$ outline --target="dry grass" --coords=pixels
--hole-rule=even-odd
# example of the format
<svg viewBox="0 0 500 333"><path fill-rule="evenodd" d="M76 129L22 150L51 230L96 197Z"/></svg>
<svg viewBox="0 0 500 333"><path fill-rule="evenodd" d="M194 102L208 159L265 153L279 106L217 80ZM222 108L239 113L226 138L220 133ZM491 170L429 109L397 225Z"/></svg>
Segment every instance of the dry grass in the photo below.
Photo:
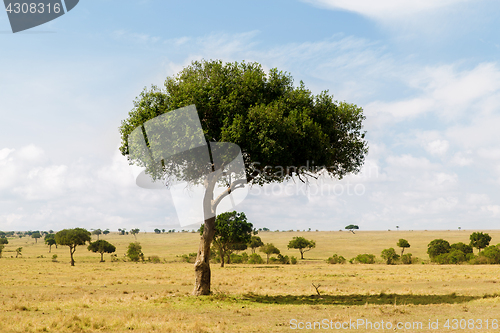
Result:
<svg viewBox="0 0 500 333"><path fill-rule="evenodd" d="M428 243L435 238L467 242L470 231L358 232L354 234L343 232L270 232L260 234L264 242L272 242L286 254L298 256L298 250L287 250L286 245L291 238L299 235L316 240L317 248L306 253L306 260L296 265L229 265L225 268L212 265L214 295L200 298L190 296L194 277L192 265L175 261L178 255L197 251L198 234L187 233L165 234L138 234L138 241L142 243L145 256L156 255L167 261L160 264L120 262L111 262L107 254L105 263L99 263L100 256L89 252L83 247L76 248L76 267L69 266L69 252L67 248L52 249L58 256L58 262L52 262L48 249L42 242L35 244L29 238L11 239L0 260L0 332L122 332L131 330L141 332L290 332L290 320L311 321L327 319L336 322L363 319L395 322L439 320L442 324L446 318L471 319L499 319L500 299L493 294L500 293L500 279L497 266L444 266L423 264L389 266L381 264L369 265L329 265L323 260L335 253L350 258L360 253L373 253L379 257L382 249L394 246L399 238L406 238L412 246L406 250L426 261L425 249ZM117 246L118 257L122 257L129 242L134 241L134 237L113 235L103 237ZM23 245L23 257L16 259L13 250ZM500 240L500 232L491 231L493 245ZM404 332L433 332L425 326L422 330L397 330ZM320 284L321 298L317 294L311 283ZM481 332L499 331L482 329Z"/></svg>

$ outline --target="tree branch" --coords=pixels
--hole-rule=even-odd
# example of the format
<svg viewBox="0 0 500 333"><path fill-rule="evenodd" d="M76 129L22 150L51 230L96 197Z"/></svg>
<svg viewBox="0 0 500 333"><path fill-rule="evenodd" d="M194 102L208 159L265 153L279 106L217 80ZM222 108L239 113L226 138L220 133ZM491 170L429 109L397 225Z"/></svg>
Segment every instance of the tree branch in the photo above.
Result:
<svg viewBox="0 0 500 333"><path fill-rule="evenodd" d="M240 188L245 187L243 186L247 183L247 179L241 179L236 181L235 181L222 193L214 200L212 202L212 208L215 209L220 202L228 195L234 190Z"/></svg>

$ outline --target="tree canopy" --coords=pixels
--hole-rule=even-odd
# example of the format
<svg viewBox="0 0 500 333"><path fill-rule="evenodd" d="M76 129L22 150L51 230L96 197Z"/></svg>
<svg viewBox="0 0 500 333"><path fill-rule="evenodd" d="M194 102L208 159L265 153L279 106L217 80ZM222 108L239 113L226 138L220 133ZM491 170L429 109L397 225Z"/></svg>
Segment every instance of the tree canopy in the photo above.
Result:
<svg viewBox="0 0 500 333"><path fill-rule="evenodd" d="M312 249L315 248L316 244L314 240L308 240L303 237L295 237L288 243L288 248L298 249L301 255L301 259L305 259L303 257L303 253Z"/></svg>
<svg viewBox="0 0 500 333"><path fill-rule="evenodd" d="M268 243L260 247L260 251L266 254L267 255L267 259L266 263L269 264L269 259L272 254L280 254L280 250L275 246L271 243Z"/></svg>
<svg viewBox="0 0 500 333"><path fill-rule="evenodd" d="M103 255L105 253L112 253L116 251L116 247L105 240L98 240L94 242L91 242L87 248L90 251L101 254L101 258L100 262L104 262Z"/></svg>
<svg viewBox="0 0 500 333"><path fill-rule="evenodd" d="M75 262L73 257L74 251L75 253L77 245L85 245L85 243L91 241L91 233L83 228L76 228L72 229L64 229L56 233L55 236L56 243L60 245L68 246L70 250L71 266L74 266Z"/></svg>
<svg viewBox="0 0 500 333"><path fill-rule="evenodd" d="M409 242L405 239L399 239L398 244L397 242L397 246L402 248L401 255L402 257L404 253L404 251L405 248L410 248L410 246Z"/></svg>
<svg viewBox="0 0 500 333"><path fill-rule="evenodd" d="M255 253L255 249L264 245L264 244L259 236L251 236L250 240L248 244L252 251L252 253Z"/></svg>
<svg viewBox="0 0 500 333"><path fill-rule="evenodd" d="M55 238L55 234L47 234L46 236L45 234L44 240L45 244L49 246L49 254L51 251L51 247L54 245L56 245L57 248L57 244Z"/></svg>
<svg viewBox="0 0 500 333"><path fill-rule="evenodd" d="M480 252L482 248L486 248L489 244L491 240L491 236L489 234L481 232L475 232L470 235L470 246L477 248Z"/></svg>
<svg viewBox="0 0 500 333"><path fill-rule="evenodd" d="M134 106L120 126L121 141L120 152L129 157L129 163L144 166L147 172L155 179L176 174L179 164L169 163L162 158L161 164L148 165L142 154L131 156L129 137L137 129L145 133L145 124L151 120L180 108L195 105L202 128L203 141L214 143L231 143L240 147L244 165L245 178L248 183L263 184L273 182L280 182L295 176L301 179L322 172L339 179L350 173L357 173L363 164L368 148L363 129L363 109L353 104L334 101L328 90L314 96L301 81L296 87L290 74L272 68L267 74L260 64L243 62L225 63L219 60L209 61L193 61L176 75L166 78L163 89L155 86L143 91L134 102ZM195 266L196 278L195 295L210 295L209 252L214 233L216 210L219 202L241 183L227 181L227 190L214 199L214 183L228 179L215 166L215 160L211 163L212 171L205 179L205 194L203 205L206 227L202 236ZM154 138L144 143L149 149L154 142ZM193 136L189 128L182 128L182 132ZM184 159L182 166L189 165L189 159ZM175 142L183 142L177 137Z"/></svg>
<svg viewBox="0 0 500 333"><path fill-rule="evenodd" d="M444 254L450 252L451 248L449 242L443 239L435 239L428 244L428 248L427 252L432 261L434 259L441 254Z"/></svg>

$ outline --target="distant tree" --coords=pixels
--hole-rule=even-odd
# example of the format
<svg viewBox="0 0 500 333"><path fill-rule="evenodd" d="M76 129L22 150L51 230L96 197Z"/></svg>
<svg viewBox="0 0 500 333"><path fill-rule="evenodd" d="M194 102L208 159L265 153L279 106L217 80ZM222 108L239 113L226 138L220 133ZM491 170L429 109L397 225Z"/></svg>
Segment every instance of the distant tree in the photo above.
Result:
<svg viewBox="0 0 500 333"><path fill-rule="evenodd" d="M264 245L260 237L256 236L252 236L248 244L249 247L251 248L252 254L255 253L255 249Z"/></svg>
<svg viewBox="0 0 500 333"><path fill-rule="evenodd" d="M451 247L448 241L441 239L435 239L428 244L428 248L427 253L428 253L430 258L434 261L435 258L440 255L443 254L450 252L451 248Z"/></svg>
<svg viewBox="0 0 500 333"><path fill-rule="evenodd" d="M41 233L38 231L36 231L32 233L31 236L33 239L34 237L36 244L37 242L37 240L42 237Z"/></svg>
<svg viewBox="0 0 500 333"><path fill-rule="evenodd" d="M396 226L396 229L399 230L399 226Z"/></svg>
<svg viewBox="0 0 500 333"><path fill-rule="evenodd" d="M160 234L161 232L161 230L156 228L157 229L154 229L155 234Z"/></svg>
<svg viewBox="0 0 500 333"><path fill-rule="evenodd" d="M121 235L125 235L126 231L126 229L122 229L118 228L119 234Z"/></svg>
<svg viewBox="0 0 500 333"><path fill-rule="evenodd" d="M399 239L398 244L397 242L397 246L402 248L401 255L402 256L403 256L405 248L410 248L410 245L408 241L404 239Z"/></svg>
<svg viewBox="0 0 500 333"><path fill-rule="evenodd" d="M360 228L358 227L360 226L351 224L347 226L344 228L350 231L354 234L354 230L358 230Z"/></svg>
<svg viewBox="0 0 500 333"><path fill-rule="evenodd" d="M496 246L487 246L479 255L479 257L483 257L487 259L487 263L492 264L500 264L500 249Z"/></svg>
<svg viewBox="0 0 500 333"><path fill-rule="evenodd" d="M51 253L51 246L55 245L57 249L57 244L55 238L55 234L46 234L44 238L45 244L49 246L49 253Z"/></svg>
<svg viewBox="0 0 500 333"><path fill-rule="evenodd" d="M107 229L103 231L103 234L106 235L110 233L109 229Z"/></svg>
<svg viewBox="0 0 500 333"><path fill-rule="evenodd" d="M20 254L22 257L22 253L21 253L23 248L21 247L17 247L15 251L16 251L16 257L17 259Z"/></svg>
<svg viewBox="0 0 500 333"><path fill-rule="evenodd" d="M0 237L0 244L7 244L9 243L7 238L5 237Z"/></svg>
<svg viewBox="0 0 500 333"><path fill-rule="evenodd" d="M164 229L162 229L162 233L165 233L166 230Z"/></svg>
<svg viewBox="0 0 500 333"><path fill-rule="evenodd" d="M105 240L98 240L94 242L89 243L88 250L93 252L95 253L99 253L101 254L101 258L100 262L104 262L103 255L105 253L112 253L116 251L116 247Z"/></svg>
<svg viewBox="0 0 500 333"><path fill-rule="evenodd" d="M97 236L97 240L99 240L99 235L103 234L102 233L102 230L100 229L96 229L92 231L92 234Z"/></svg>
<svg viewBox="0 0 500 333"><path fill-rule="evenodd" d="M130 243L127 250L127 257L132 261L138 262L141 258L142 260L144 259L144 255L142 252L142 247L139 242L134 242L136 243Z"/></svg>
<svg viewBox="0 0 500 333"><path fill-rule="evenodd" d="M253 225L247 221L246 215L243 213L238 213L234 211L232 212L226 212L218 215L215 220L215 233L213 239L213 245L217 250L220 256L221 262L221 267L224 267L226 260L231 253L240 244L246 245L250 240L252 235ZM200 228L200 234L203 235L204 229L204 224L202 224Z"/></svg>
<svg viewBox="0 0 500 333"><path fill-rule="evenodd" d="M6 233L2 231L0 231L0 238L2 238L6 237Z"/></svg>
<svg viewBox="0 0 500 333"><path fill-rule="evenodd" d="M4 248L5 245L4 244L0 244L0 259L2 256L2 252Z"/></svg>
<svg viewBox="0 0 500 333"><path fill-rule="evenodd" d="M134 234L134 238L137 239L137 235L140 231L140 229L138 228L134 228L136 229L131 229L130 232L133 236Z"/></svg>
<svg viewBox="0 0 500 333"><path fill-rule="evenodd" d="M51 228L51 230L49 230L49 234L54 234L54 232Z"/></svg>
<svg viewBox="0 0 500 333"><path fill-rule="evenodd" d="M470 246L477 248L479 248L478 249L480 253L481 249L486 248L489 244L491 240L491 236L489 234L481 232L475 232L470 235Z"/></svg>
<svg viewBox="0 0 500 333"><path fill-rule="evenodd" d="M272 254L280 254L280 250L277 248L271 243L268 243L260 247L260 252L262 252L266 254L267 255L267 259L266 263L269 264L269 259Z"/></svg>
<svg viewBox="0 0 500 333"><path fill-rule="evenodd" d="M85 229L81 228L76 228L72 229L64 229L56 233L55 238L57 244L61 245L68 246L70 250L71 266L74 266L75 261L74 260L73 255L78 245L85 245L85 243L91 241L91 233Z"/></svg>
<svg viewBox="0 0 500 333"><path fill-rule="evenodd" d="M390 247L392 248L385 249L382 251L381 256L385 259L387 264L390 265L394 264L399 258L400 256L395 252L394 248Z"/></svg>
<svg viewBox="0 0 500 333"><path fill-rule="evenodd" d="M289 250L290 248L294 249L298 249L301 255L301 259L305 259L303 257L303 253L315 248L316 244L314 240L308 240L303 237L295 237L289 242L288 246Z"/></svg>

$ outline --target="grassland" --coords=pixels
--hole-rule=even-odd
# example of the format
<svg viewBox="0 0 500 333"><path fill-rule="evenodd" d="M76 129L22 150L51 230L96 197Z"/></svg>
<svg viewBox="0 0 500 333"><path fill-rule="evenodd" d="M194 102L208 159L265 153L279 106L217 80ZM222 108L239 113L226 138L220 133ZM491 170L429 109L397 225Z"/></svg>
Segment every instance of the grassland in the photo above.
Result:
<svg viewBox="0 0 500 333"><path fill-rule="evenodd" d="M67 247L52 248L52 254L40 239L37 245L31 238L10 239L0 260L0 332L123 332L132 330L138 332L291 332L290 321L309 322L326 320L337 323L361 320L390 323L423 322L422 328L397 329L398 332L499 332L491 327L492 319L500 320L500 284L499 267L495 265L435 265L428 262L426 252L427 245L432 239L443 238L451 242L467 242L471 231L431 231L337 232L269 232L260 234L264 242L272 242L285 254L298 256L298 250L287 250L286 245L292 237L301 236L316 240L317 248L305 253L305 258L296 265L228 265L224 269L212 264L212 296L196 298L190 295L193 288L194 276L192 264L180 262L178 256L196 251L199 237L196 233L154 234L139 234L137 239L142 245L145 256L158 255L162 260L161 264L123 262L111 262L108 254L105 263L99 263L100 256L78 246L75 256L76 267L69 266L69 251ZM412 246L405 250L420 258L417 264L387 266L381 262L380 253L384 248L395 247L399 238L406 238ZM373 265L329 265L324 260L335 252L349 259L361 253L376 254L381 263ZM118 258L123 258L128 243L134 241L134 237L111 234L102 237L117 246ZM446 319L475 320L473 329L447 329L443 327ZM500 231L487 231L492 237L492 244L500 243ZM363 328L341 330L348 332L390 331ZM428 328L428 321L439 321L439 330ZM16 259L14 249L23 246L22 257ZM311 284L321 284L319 297ZM58 255L58 262L51 261L53 253ZM483 320L483 328L479 329L479 320ZM312 331L337 331L320 329ZM486 318L490 326L486 330Z"/></svg>

